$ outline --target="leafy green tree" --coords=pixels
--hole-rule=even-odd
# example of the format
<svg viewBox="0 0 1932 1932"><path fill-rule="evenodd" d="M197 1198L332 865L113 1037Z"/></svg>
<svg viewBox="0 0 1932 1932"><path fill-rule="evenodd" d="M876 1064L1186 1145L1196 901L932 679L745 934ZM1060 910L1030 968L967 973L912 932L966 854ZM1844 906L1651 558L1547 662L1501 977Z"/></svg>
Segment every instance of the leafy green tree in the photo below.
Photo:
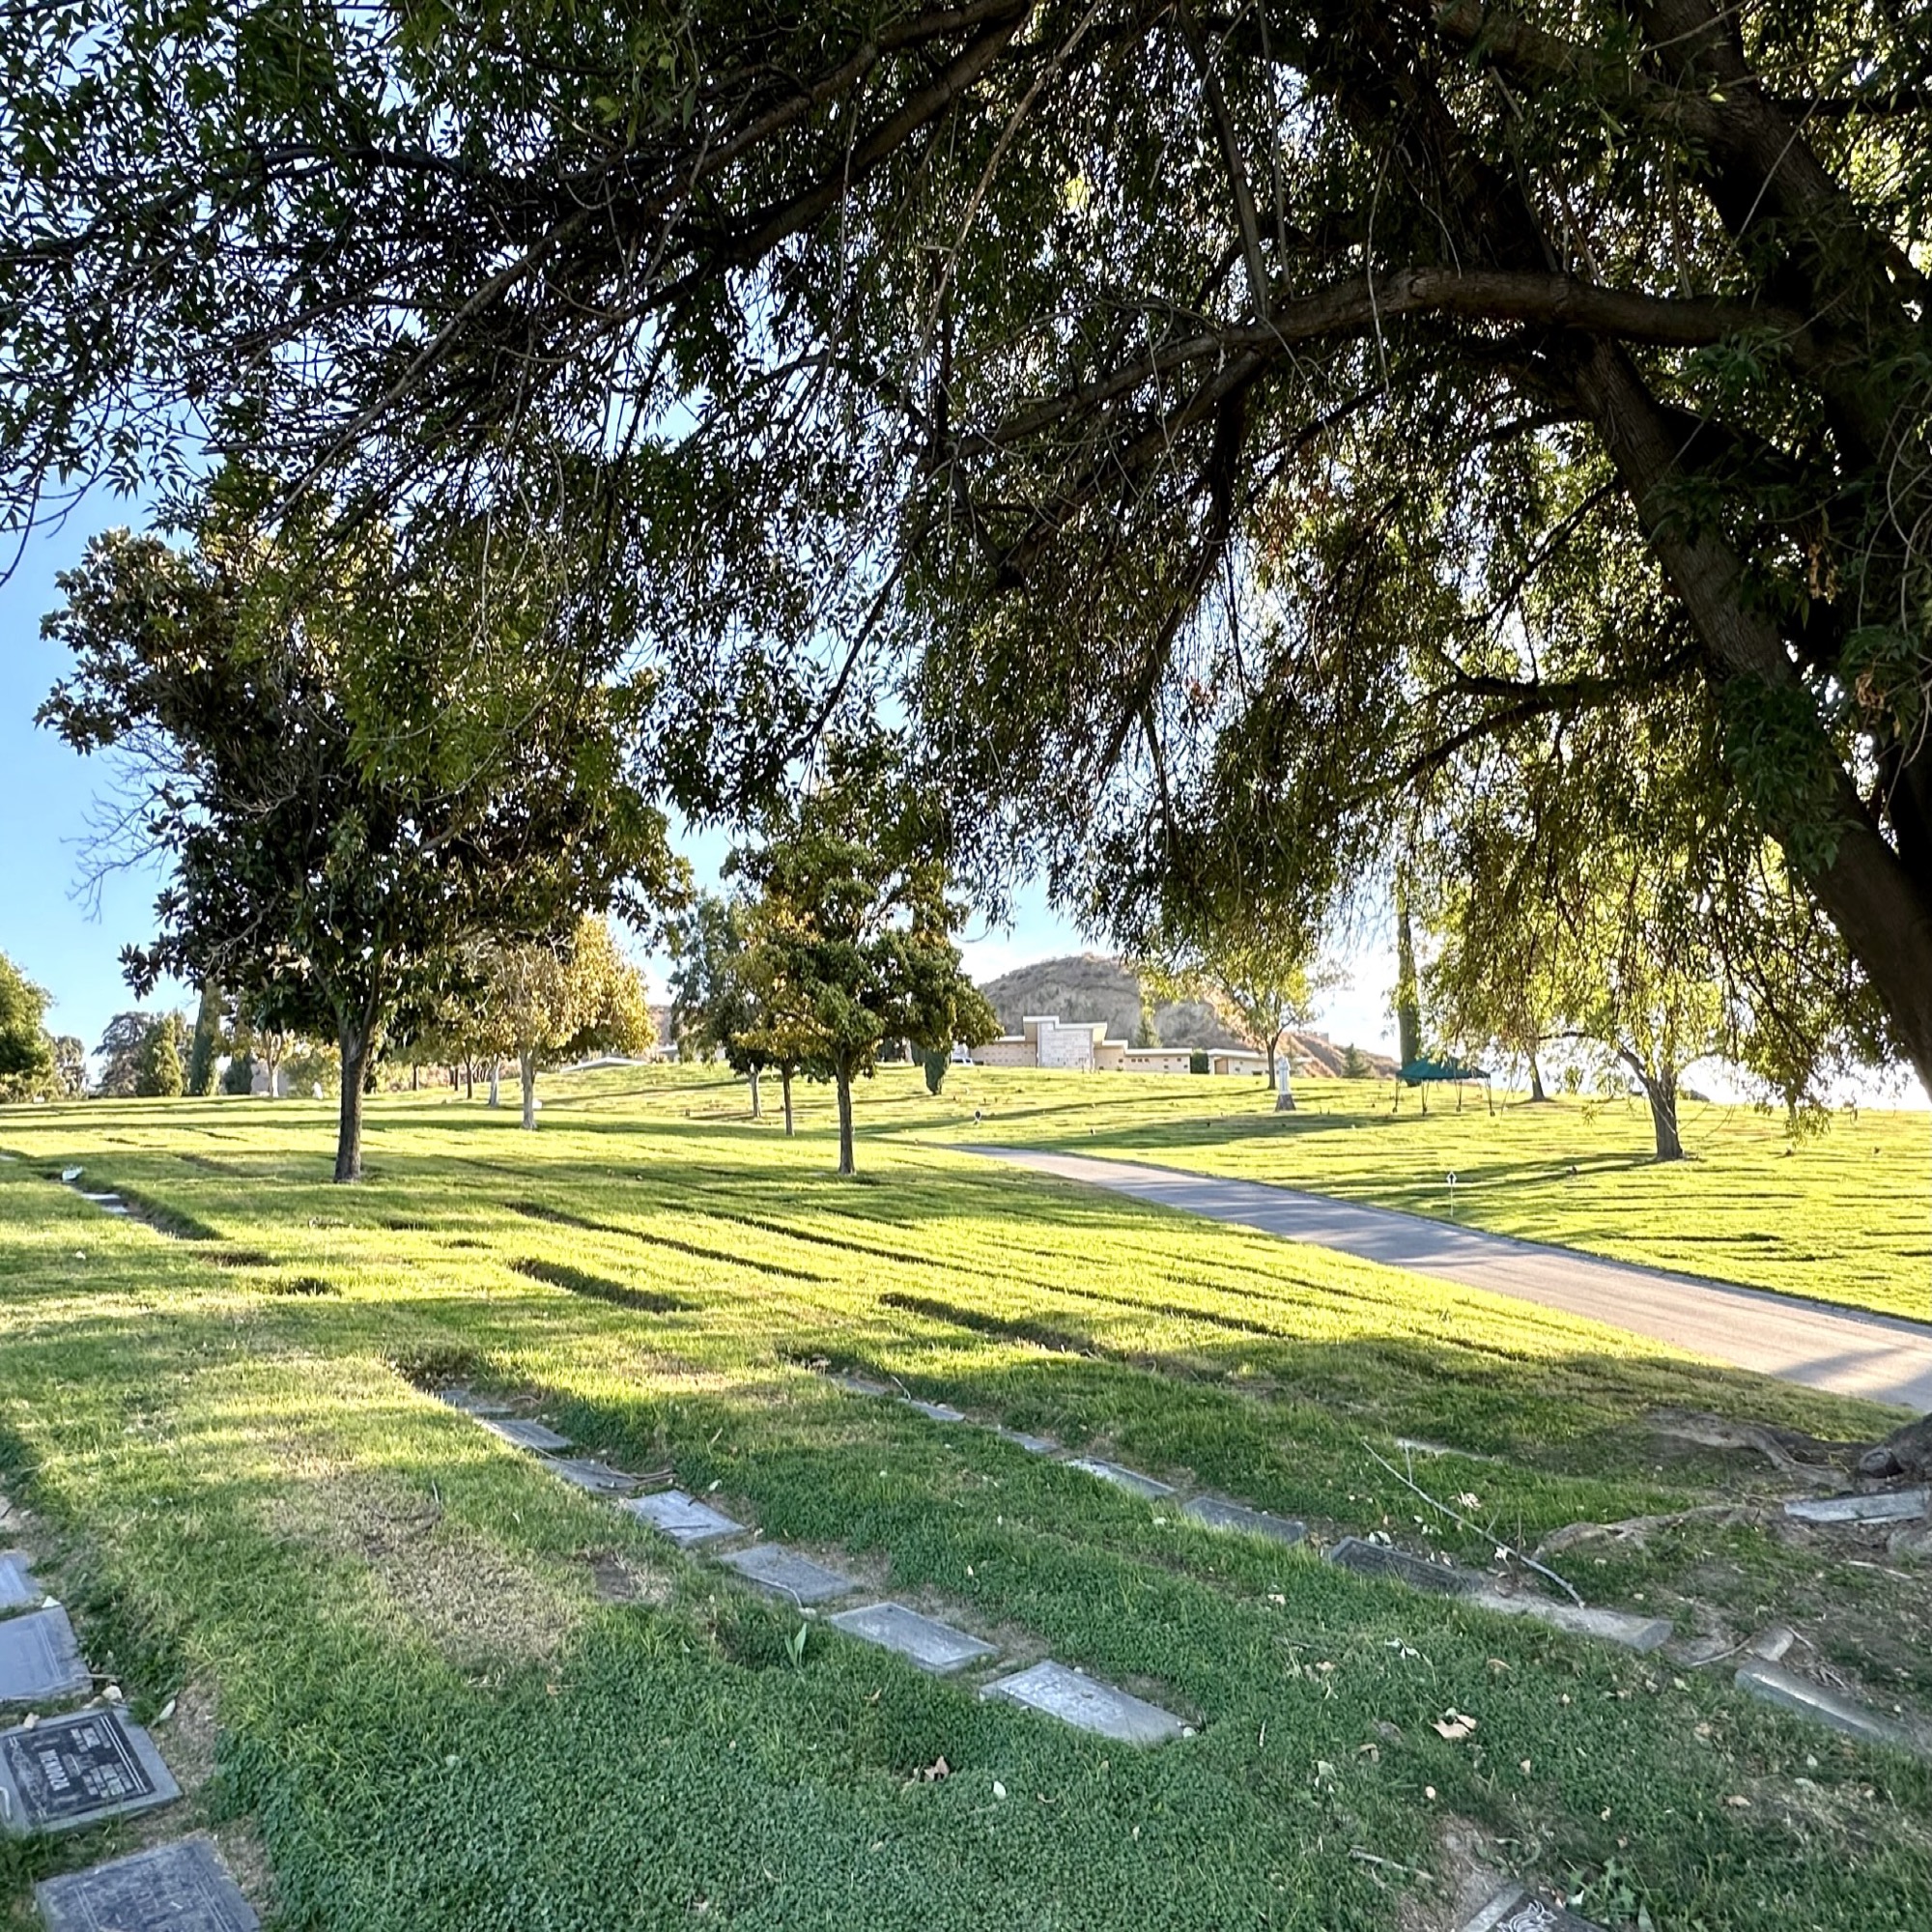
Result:
<svg viewBox="0 0 1932 1932"><path fill-rule="evenodd" d="M80 1037L62 1034L54 1038L52 1044L56 1093L63 1097L77 1097L84 1092L86 1084L86 1049Z"/></svg>
<svg viewBox="0 0 1932 1932"><path fill-rule="evenodd" d="M1316 966L1316 943L1301 921L1262 901L1249 900L1229 923L1219 924L1189 947L1171 951L1158 968L1158 980L1176 995L1190 994L1205 999L1231 1030L1265 1055L1269 1087L1277 1093L1277 1110L1293 1110L1292 1088L1277 1081L1278 1059L1284 1035L1312 1022L1321 991L1336 981L1335 972Z"/></svg>
<svg viewBox="0 0 1932 1932"><path fill-rule="evenodd" d="M1147 1050L1157 1048L1160 1044L1152 999L1148 989L1143 985L1140 995L1136 1023L1131 1043L1136 1049Z"/></svg>
<svg viewBox="0 0 1932 1932"><path fill-rule="evenodd" d="M73 479L179 477L183 444L253 449L274 472L349 505L408 506L408 554L429 575L467 555L479 612L497 591L472 534L580 546L582 576L646 640L661 774L682 798L734 810L764 795L852 670L822 660L819 625L896 671L954 793L1025 824L1066 895L1098 885L1134 933L1239 875L1321 894L1362 875L1456 750L1650 690L1683 691L1700 717L1686 784L1779 847L1785 875L1833 919L1921 1076L1932 1084L1932 738L1925 725L1932 113L1924 10L1890 4L1586 0L1203 10L1071 0L615 10L308 9L264 20L252 0L218 0L169 14L82 0L13 13L6 35L0 435L15 526ZM1523 587L1628 552L1677 621L1550 660L1515 647Z"/></svg>
<svg viewBox="0 0 1932 1932"><path fill-rule="evenodd" d="M1683 1071L1696 1060L1721 1055L1799 1113L1831 1075L1879 1052L1884 1023L1837 938L1785 875L1777 850L1738 823L1680 823L1687 800L1669 769L1674 740L1667 719L1634 713L1618 724L1623 749L1572 744L1570 731L1552 734L1536 758L1522 746L1517 753L1534 776L1525 811L1475 783L1457 794L1439 828L1431 926L1437 948L1427 974L1432 1009L1447 1044L1521 1054L1544 1041L1568 1040L1593 1054L1600 1078L1632 1078L1649 1101L1659 1160L1681 1158L1678 1094Z"/></svg>
<svg viewBox="0 0 1932 1932"><path fill-rule="evenodd" d="M1341 1065L1341 1076L1348 1079L1361 1079L1369 1077L1372 1071L1371 1064L1357 1045L1351 1043L1344 1047Z"/></svg>
<svg viewBox="0 0 1932 1932"><path fill-rule="evenodd" d="M217 984L210 979L202 986L189 1048L185 1088L190 1095L205 1096L214 1093L217 1055L221 1050L224 1034L224 997Z"/></svg>
<svg viewBox="0 0 1932 1932"><path fill-rule="evenodd" d="M44 629L73 653L74 670L43 706L42 718L80 752L119 749L141 778L143 828L172 863L154 943L123 954L131 984L145 992L166 973L219 980L243 996L256 1032L305 1033L334 1040L342 1065L335 1179L359 1179L366 1078L392 1014L449 983L463 944L482 935L539 937L569 926L582 907L667 888L673 868L661 813L649 809L624 774L638 717L604 685L586 682L583 654L554 648L554 610L504 577L486 628L460 599L400 577L380 532L337 539L319 511L267 537L249 510L250 479L229 475L191 553L113 532L60 580L67 601Z"/></svg>
<svg viewBox="0 0 1932 1932"><path fill-rule="evenodd" d="M30 1098L58 1087L54 1045L41 1023L50 996L28 980L6 955L0 952L0 1100Z"/></svg>
<svg viewBox="0 0 1932 1932"><path fill-rule="evenodd" d="M940 1096L946 1076L952 1065L952 1055L950 1049L929 1048L923 1052L921 1062L924 1084L928 1094L934 1097Z"/></svg>
<svg viewBox="0 0 1932 1932"><path fill-rule="evenodd" d="M185 1091L183 1050L187 1040L188 1030L181 1015L171 1011L151 1017L145 1027L137 1057L133 1092L137 1097L179 1097Z"/></svg>
<svg viewBox="0 0 1932 1932"><path fill-rule="evenodd" d="M622 954L606 920L585 914L562 947L530 942L487 945L483 957L484 988L479 1031L500 1052L517 1060L522 1079L522 1126L528 1131L536 1127L536 1076L540 1068L599 1052L639 1053L653 1043L655 1034L642 977Z"/></svg>
<svg viewBox="0 0 1932 1932"><path fill-rule="evenodd" d="M748 910L741 899L704 892L668 924L668 947L673 961L668 982L671 1029L681 1060L704 1060L722 1054L730 1066L748 1079L752 1118L761 1119L760 1075L772 1063L758 1045L760 1023L755 980L747 941ZM791 1131L788 1098L786 1133Z"/></svg>
<svg viewBox="0 0 1932 1932"><path fill-rule="evenodd" d="M735 856L734 865L758 890L752 938L763 1018L750 1037L774 1061L794 1060L810 1076L832 1081L838 1096L840 1175L855 1173L852 1083L871 1071L885 1038L904 1038L918 1051L949 1049L956 1038L976 1042L998 1033L990 1008L963 973L951 935L964 918L964 908L947 899L941 826L931 804L878 746L835 742L828 752L824 777L774 826L762 846Z"/></svg>
<svg viewBox="0 0 1932 1932"><path fill-rule="evenodd" d="M100 1065L95 1092L109 1099L134 1096L149 1031L155 1016L138 1010L127 1010L111 1017L95 1050Z"/></svg>

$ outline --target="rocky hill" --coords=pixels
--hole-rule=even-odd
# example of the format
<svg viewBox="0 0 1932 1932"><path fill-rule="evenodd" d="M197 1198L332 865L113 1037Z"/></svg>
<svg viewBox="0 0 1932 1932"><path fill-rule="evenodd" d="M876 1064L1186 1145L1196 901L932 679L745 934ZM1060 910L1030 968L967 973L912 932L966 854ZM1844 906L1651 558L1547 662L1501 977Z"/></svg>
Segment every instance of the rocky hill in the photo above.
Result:
<svg viewBox="0 0 1932 1932"><path fill-rule="evenodd" d="M1089 952L1036 962L1013 970L980 985L998 1016L1004 1033L1017 1034L1026 1015L1054 1015L1067 1022L1105 1022L1109 1037L1132 1040L1138 1023L1141 994L1139 980L1119 959ZM1154 1023L1161 1045L1210 1048L1248 1045L1208 1006L1196 1000L1155 1005ZM1322 1074L1339 1074L1343 1049L1318 1034L1293 1035L1297 1065ZM1364 1055L1379 1076L1393 1072L1393 1064L1382 1055Z"/></svg>

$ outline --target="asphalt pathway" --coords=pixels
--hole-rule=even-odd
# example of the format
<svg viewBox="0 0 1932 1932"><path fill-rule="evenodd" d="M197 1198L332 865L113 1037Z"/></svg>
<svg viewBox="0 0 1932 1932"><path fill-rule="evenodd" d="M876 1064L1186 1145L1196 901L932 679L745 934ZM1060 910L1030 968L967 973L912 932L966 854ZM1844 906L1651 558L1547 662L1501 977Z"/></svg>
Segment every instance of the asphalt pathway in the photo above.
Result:
<svg viewBox="0 0 1932 1932"><path fill-rule="evenodd" d="M1932 1410L1932 1326L1888 1316L1833 1308L1779 1293L1625 1264L1413 1215L1260 1182L1047 1151L980 1146L965 1150L1072 1181L1553 1308L1659 1340L1710 1358L1832 1392L1898 1405L1921 1413Z"/></svg>

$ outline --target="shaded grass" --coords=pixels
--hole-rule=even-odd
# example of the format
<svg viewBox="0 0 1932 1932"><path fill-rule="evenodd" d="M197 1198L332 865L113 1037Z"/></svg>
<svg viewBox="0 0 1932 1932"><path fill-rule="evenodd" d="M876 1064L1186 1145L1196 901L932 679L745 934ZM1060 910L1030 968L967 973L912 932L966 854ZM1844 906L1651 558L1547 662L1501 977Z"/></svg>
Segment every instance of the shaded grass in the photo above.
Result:
<svg viewBox="0 0 1932 1932"><path fill-rule="evenodd" d="M560 1089L533 1137L479 1107L385 1099L373 1105L367 1186L330 1189L326 1112L277 1102L42 1110L0 1120L0 1142L62 1160L113 1132L126 1178L266 1263L214 1269L210 1252L99 1216L65 1190L0 1167L0 1477L37 1511L47 1574L70 1602L91 1655L150 1717L185 1684L215 1694L223 1742L204 1814L252 1814L272 1861L285 1924L312 1928L885 1924L1385 1927L1396 1912L1388 1876L1350 1848L1434 1869L1445 1817L1476 1820L1513 1865L1581 1889L1606 1923L1626 1894L1659 1928L1919 1924L1930 1907L1925 1768L1811 1732L1736 1697L1726 1684L1333 1572L1306 1553L1212 1534L992 1437L838 1391L808 1365L824 1359L1313 1521L1487 1561L1490 1547L1435 1521L1364 1454L1410 1435L1451 1446L1417 1473L1522 1544L1555 1527L1772 1493L1771 1472L1707 1454L1664 1459L1643 1419L1662 1404L1755 1416L1835 1436L1873 1433L1879 1411L1719 1369L1536 1308L1036 1182L940 1151L868 1140L867 1185L837 1184L821 1129L793 1142L726 1118L732 1091L681 1072L628 1095ZM664 1464L770 1534L847 1550L897 1593L1157 1696L1203 1725L1185 1746L1143 1755L1077 1737L813 1628L794 1666L796 1616L735 1588L432 1401L417 1384L458 1378L520 1396L587 1449L640 1469ZM1687 1577L1719 1616L1869 1619L1899 1632L1898 1694L1926 1690L1910 1605L1924 1577L1849 1570L1838 1546L1746 1519L1579 1564L1592 1599L1691 1609ZM114 1832L0 1851L1 1885L110 1850ZM174 1157L213 1122L249 1137L234 1174ZM594 1579L615 1562L646 1579L630 1603L603 1602ZM1429 1728L1451 1703L1481 1720L1461 1746ZM666 1312L614 1304L585 1281L662 1298ZM298 1273L334 1285L327 1298L271 1293ZM874 1123L899 1122L881 1082Z"/></svg>

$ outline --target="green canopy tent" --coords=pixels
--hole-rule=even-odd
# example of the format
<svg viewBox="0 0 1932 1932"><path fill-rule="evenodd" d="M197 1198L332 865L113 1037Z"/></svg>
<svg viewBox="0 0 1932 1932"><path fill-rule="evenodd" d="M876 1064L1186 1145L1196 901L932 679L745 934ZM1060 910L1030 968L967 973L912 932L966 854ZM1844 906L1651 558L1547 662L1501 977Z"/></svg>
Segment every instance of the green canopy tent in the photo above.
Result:
<svg viewBox="0 0 1932 1932"><path fill-rule="evenodd" d="M1399 1071L1394 1112L1399 1110L1401 1089L1404 1085L1420 1089L1423 1114L1427 1113L1427 1093L1429 1085L1447 1082L1456 1084L1458 1098L1458 1112L1462 1109L1463 1084L1480 1080L1485 1086L1490 1111L1493 1114L1493 1102L1489 1071L1453 1061L1442 1062L1424 1059L1417 1059L1404 1063Z"/></svg>

